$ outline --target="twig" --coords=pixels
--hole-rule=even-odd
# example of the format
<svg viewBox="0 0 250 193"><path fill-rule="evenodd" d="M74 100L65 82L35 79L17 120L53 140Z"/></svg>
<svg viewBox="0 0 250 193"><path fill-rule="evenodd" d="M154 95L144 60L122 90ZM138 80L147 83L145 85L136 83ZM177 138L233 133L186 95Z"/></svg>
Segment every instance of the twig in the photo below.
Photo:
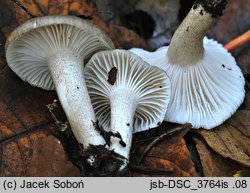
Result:
<svg viewBox="0 0 250 193"><path fill-rule="evenodd" d="M7 144L12 141L26 136L30 134L31 133L35 132L39 130L46 130L50 128L48 127L51 123L52 124L51 120L50 122L47 122L39 125L20 133L18 133L14 135L0 140L0 144L5 144L3 145Z"/></svg>
<svg viewBox="0 0 250 193"><path fill-rule="evenodd" d="M164 137L173 135L179 132L183 131L187 132L191 129L192 125L190 124L185 124L182 126L178 127L167 130L166 132L162 134L151 142L152 143L149 143L140 157L137 164L140 165L143 159L151 149L154 146L160 142Z"/></svg>
<svg viewBox="0 0 250 193"><path fill-rule="evenodd" d="M229 51L231 51L237 48L247 42L250 41L250 30L248 30L248 31L241 35L237 37L225 45L224 48L228 50Z"/></svg>
<svg viewBox="0 0 250 193"><path fill-rule="evenodd" d="M69 126L68 122L64 123L63 123L57 119L57 118L53 112L53 111L57 106L57 102L59 101L55 99L51 104L46 105L46 106L48 109L52 117L55 121L57 126L59 127L61 131L66 131L69 127Z"/></svg>
<svg viewBox="0 0 250 193"><path fill-rule="evenodd" d="M20 2L17 0L12 0L15 4L25 11L27 14L33 18L37 17L26 7Z"/></svg>

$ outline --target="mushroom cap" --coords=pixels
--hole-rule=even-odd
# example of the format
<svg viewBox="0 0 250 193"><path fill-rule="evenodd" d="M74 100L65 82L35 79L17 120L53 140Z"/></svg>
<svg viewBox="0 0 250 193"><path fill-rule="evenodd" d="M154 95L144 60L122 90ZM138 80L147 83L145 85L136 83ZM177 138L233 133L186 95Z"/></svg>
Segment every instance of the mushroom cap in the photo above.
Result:
<svg viewBox="0 0 250 193"><path fill-rule="evenodd" d="M137 106L135 111L133 132L137 132L149 129L157 126L163 121L170 98L170 82L168 77L164 71L154 66L149 65L133 53L123 50L117 50L119 49L111 51L102 51L92 56L85 68L85 74L86 82L92 103L97 118L101 126L108 131L110 130L110 102L112 94L116 89L124 88L124 92L128 89L135 94L137 101ZM116 79L113 85L107 81L110 71L115 67L117 71Z"/></svg>
<svg viewBox="0 0 250 193"><path fill-rule="evenodd" d="M152 53L139 49L133 49L129 50L140 56L144 60L150 64L158 66L166 71L171 81L171 97L165 119L167 121L179 123L191 123L194 128L200 128L211 129L221 124L234 113L244 100L245 92L244 86L245 82L244 77L233 56L220 44L214 40L204 38L203 42L204 50L204 55L203 59L194 64L190 64L183 67L176 64L171 64L168 62L167 53L168 47L163 47Z"/></svg>
<svg viewBox="0 0 250 193"><path fill-rule="evenodd" d="M76 16L63 16L55 15L53 16L49 16L37 17L29 20L22 24L11 33L6 42L5 46L7 63L14 72L24 81L47 90L51 90L55 87L48 68L48 62L49 58L63 50L69 51L82 57L86 61L96 52L101 50L112 49L115 47L109 37L98 27Z"/></svg>

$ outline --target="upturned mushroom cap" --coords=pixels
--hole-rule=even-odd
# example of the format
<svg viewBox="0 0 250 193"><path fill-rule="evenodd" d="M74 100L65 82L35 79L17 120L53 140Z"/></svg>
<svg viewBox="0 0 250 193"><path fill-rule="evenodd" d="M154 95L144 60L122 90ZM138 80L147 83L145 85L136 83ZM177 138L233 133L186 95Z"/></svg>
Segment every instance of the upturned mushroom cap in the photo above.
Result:
<svg viewBox="0 0 250 193"><path fill-rule="evenodd" d="M158 66L166 71L170 78L172 87L171 98L165 118L166 121L181 123L190 122L194 128L201 128L210 129L219 125L231 116L237 109L243 101L245 94L244 87L245 83L243 75L234 58L222 45L215 41L204 38L203 42L204 50L204 55L202 60L200 60L196 63L182 66L169 63L167 53L168 51L168 47L164 47L152 53L139 49L133 49L129 50L140 56L144 60L150 64Z"/></svg>
<svg viewBox="0 0 250 193"><path fill-rule="evenodd" d="M62 51L69 50L82 57L86 61L96 52L101 50L112 49L114 48L113 43L105 33L96 26L75 16L44 16L31 19L21 25L11 33L6 42L5 46L7 62L10 67L22 80L27 82L32 85L48 90L54 89L54 85L47 64L51 57L56 53Z"/></svg>
<svg viewBox="0 0 250 193"><path fill-rule="evenodd" d="M206 129L210 129L219 125L233 114L243 101L245 93L244 88L245 81L242 73L231 54L226 51L220 44L212 40L203 40L208 29L212 26L214 18L222 15L223 10L226 6L228 0L197 0L185 18L175 32L168 47L163 48L149 55L143 51L133 50L140 56L149 63L160 67L165 70L170 77L172 88L170 104L166 114L165 120L173 122L182 123L190 122L194 128L198 128L202 127Z"/></svg>
<svg viewBox="0 0 250 193"><path fill-rule="evenodd" d="M113 95L118 89L125 94L129 91L134 93L136 100L136 111L135 109L133 132L137 132L149 129L157 126L163 121L168 103L170 98L170 82L165 72L154 66L149 65L134 54L124 50L115 50L111 51L103 51L95 54L87 64L85 70L85 77L90 96L97 118L105 130L110 131L110 102L115 95Z"/></svg>

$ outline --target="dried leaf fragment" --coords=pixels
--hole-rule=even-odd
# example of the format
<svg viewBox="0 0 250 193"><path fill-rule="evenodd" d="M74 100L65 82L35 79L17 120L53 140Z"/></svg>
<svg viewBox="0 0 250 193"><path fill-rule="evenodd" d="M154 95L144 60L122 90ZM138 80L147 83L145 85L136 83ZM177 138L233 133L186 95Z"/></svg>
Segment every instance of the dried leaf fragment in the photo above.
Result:
<svg viewBox="0 0 250 193"><path fill-rule="evenodd" d="M178 132L173 132L173 134L161 139L161 141L156 144L152 147L150 149L143 157L141 164L139 166L147 167L151 169L161 170L163 169L167 171L171 171L170 176L197 176L196 170L192 161L184 139L183 138L188 129L189 125L184 125L175 128L184 128ZM170 125L164 121L163 124L157 128L151 130L144 133L139 133L135 138L132 152L131 157L131 163L136 165L141 156L140 155L144 153L150 142L157 137L162 136L161 133L165 133L167 129L168 130L173 129L173 125ZM147 172L147 176L165 176L162 174L157 174L151 173L151 174ZM145 176L145 173L133 173L132 176Z"/></svg>
<svg viewBox="0 0 250 193"><path fill-rule="evenodd" d="M109 71L108 76L108 80L107 81L112 85L114 85L116 81L117 73L117 69L118 68L114 67Z"/></svg>
<svg viewBox="0 0 250 193"><path fill-rule="evenodd" d="M239 170L246 170L247 168L230 159L225 158L216 152L210 147L209 146L201 136L197 135L193 135L192 137L196 145L197 151L198 151L201 162L203 174L205 177L228 176L232 176Z"/></svg>
<svg viewBox="0 0 250 193"><path fill-rule="evenodd" d="M209 146L216 152L226 158L229 158L243 165L244 166L250 167L250 156L249 158L250 152L249 148L250 146L250 141L249 137L246 136L238 129L239 125L234 126L227 123L226 123L212 130L207 131L202 129L198 131L197 132L203 136Z"/></svg>

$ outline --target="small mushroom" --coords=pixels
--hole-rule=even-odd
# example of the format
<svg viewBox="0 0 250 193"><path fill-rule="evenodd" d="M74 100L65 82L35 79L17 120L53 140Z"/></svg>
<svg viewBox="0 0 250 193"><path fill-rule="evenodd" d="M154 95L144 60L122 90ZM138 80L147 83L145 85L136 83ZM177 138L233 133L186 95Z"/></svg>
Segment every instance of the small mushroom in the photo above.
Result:
<svg viewBox="0 0 250 193"><path fill-rule="evenodd" d="M165 119L167 121L179 123L184 123L188 122L192 124L194 128L198 128L202 127L206 129L210 129L219 125L231 116L237 109L243 101L245 93L244 87L245 83L243 75L235 60L232 56L222 45L215 41L204 38L206 32L212 24L214 17L220 16L226 5L227 0L212 0L202 1L198 0L194 4L192 8L174 34L169 47L163 47L152 53L139 49L133 49L129 50L139 55L144 60L150 64L160 67L166 71L170 78L172 87L171 97Z"/></svg>
<svg viewBox="0 0 250 193"><path fill-rule="evenodd" d="M165 72L157 67L149 65L134 54L124 50L114 50L112 51L103 51L95 54L91 59L86 66L85 71L86 82L90 96L99 124L107 131L111 131L112 132L110 149L124 158L124 165L121 166L120 170L123 170L128 162L132 139L132 133L138 132L156 127L163 121L170 97L170 82Z"/></svg>
<svg viewBox="0 0 250 193"><path fill-rule="evenodd" d="M96 52L114 48L113 44L109 38L96 26L77 17L71 16L44 16L31 19L21 25L10 34L5 45L7 62L10 68L24 81L32 85L48 90L56 89L59 99L64 110L73 132L77 140L86 148L90 145L103 145L105 142L103 138L95 128L96 119L92 105L88 94L84 76L84 61L87 61Z"/></svg>

